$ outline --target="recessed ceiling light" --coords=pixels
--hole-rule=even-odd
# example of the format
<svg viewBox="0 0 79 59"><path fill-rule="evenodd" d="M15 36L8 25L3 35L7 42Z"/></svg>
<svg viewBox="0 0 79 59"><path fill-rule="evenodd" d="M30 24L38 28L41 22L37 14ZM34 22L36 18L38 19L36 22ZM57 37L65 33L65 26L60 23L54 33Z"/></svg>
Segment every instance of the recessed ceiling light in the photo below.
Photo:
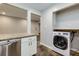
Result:
<svg viewBox="0 0 79 59"><path fill-rule="evenodd" d="M1 13L4 15L7 13L3 12Z"/></svg>

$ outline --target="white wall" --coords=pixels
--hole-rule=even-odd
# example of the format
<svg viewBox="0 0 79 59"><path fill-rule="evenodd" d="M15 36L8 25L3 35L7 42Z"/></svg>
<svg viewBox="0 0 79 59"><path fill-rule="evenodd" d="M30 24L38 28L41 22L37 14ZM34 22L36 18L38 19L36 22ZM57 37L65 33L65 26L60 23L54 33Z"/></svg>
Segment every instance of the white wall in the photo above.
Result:
<svg viewBox="0 0 79 59"><path fill-rule="evenodd" d="M74 5L76 6L73 6L64 10L60 11L57 13L56 14L56 25L55 23L56 27L55 25L56 29L79 29L79 5Z"/></svg>
<svg viewBox="0 0 79 59"><path fill-rule="evenodd" d="M64 3L66 4L62 3L60 4L54 5L50 8L42 13L41 22L41 44L42 44L52 49L53 49L52 46L53 34L52 35L53 29L53 12L54 12L63 8L68 7L72 5L74 4L72 4Z"/></svg>
<svg viewBox="0 0 79 59"><path fill-rule="evenodd" d="M41 25L40 23L41 29L41 43L45 44L51 47L52 45L52 12L48 11L47 11L43 13L41 19Z"/></svg>

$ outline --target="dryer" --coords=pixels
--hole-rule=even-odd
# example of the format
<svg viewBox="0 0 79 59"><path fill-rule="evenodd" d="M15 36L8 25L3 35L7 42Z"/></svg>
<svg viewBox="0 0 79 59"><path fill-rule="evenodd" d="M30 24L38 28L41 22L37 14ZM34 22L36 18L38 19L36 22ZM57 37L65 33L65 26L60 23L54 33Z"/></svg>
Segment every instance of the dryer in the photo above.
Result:
<svg viewBox="0 0 79 59"><path fill-rule="evenodd" d="M52 46L53 44L52 48L53 50L63 55L68 56L70 55L70 40L71 42L70 37L70 32L66 32L54 31L53 33L53 37Z"/></svg>

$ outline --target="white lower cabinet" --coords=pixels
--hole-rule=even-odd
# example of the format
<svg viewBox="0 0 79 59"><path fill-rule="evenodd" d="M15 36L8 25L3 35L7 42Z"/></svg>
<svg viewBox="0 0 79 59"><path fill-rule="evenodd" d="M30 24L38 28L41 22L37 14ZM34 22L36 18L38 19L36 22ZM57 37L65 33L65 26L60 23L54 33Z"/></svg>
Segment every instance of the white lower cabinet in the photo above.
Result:
<svg viewBox="0 0 79 59"><path fill-rule="evenodd" d="M30 51L31 51L30 55L36 54L37 52L37 41L36 37L30 37L31 41L29 42L31 42Z"/></svg>
<svg viewBox="0 0 79 59"><path fill-rule="evenodd" d="M35 36L30 37L22 38L21 43L21 56L32 56L32 55L37 53L37 37Z"/></svg>

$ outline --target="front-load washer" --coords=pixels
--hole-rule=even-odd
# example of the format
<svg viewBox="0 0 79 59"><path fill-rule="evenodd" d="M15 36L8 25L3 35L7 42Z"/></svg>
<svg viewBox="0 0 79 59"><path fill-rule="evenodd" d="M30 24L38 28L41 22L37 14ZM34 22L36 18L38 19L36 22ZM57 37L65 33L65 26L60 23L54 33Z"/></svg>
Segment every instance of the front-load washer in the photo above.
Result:
<svg viewBox="0 0 79 59"><path fill-rule="evenodd" d="M54 51L66 56L69 56L70 54L70 32L66 32L54 31L53 33L53 37L52 46L53 44L52 48Z"/></svg>

